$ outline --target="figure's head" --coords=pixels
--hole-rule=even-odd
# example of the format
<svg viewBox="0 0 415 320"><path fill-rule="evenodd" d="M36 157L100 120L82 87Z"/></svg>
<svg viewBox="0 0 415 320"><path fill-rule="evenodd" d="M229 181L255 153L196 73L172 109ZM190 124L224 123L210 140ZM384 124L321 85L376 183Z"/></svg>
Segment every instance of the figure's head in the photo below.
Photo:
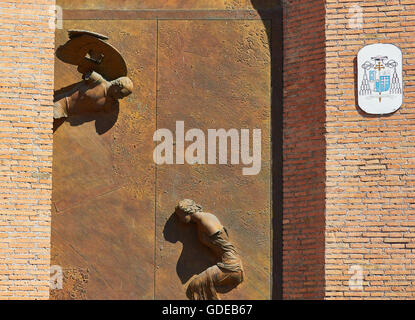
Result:
<svg viewBox="0 0 415 320"><path fill-rule="evenodd" d="M131 94L133 89L133 84L131 80L127 77L121 77L112 81L111 80L111 85L109 89L108 90L108 94L114 98L117 99L121 99Z"/></svg>
<svg viewBox="0 0 415 320"><path fill-rule="evenodd" d="M191 222L191 215L202 210L202 207L194 202L193 200L189 199L185 199L180 201L176 207L175 212L176 214L182 222L187 223Z"/></svg>

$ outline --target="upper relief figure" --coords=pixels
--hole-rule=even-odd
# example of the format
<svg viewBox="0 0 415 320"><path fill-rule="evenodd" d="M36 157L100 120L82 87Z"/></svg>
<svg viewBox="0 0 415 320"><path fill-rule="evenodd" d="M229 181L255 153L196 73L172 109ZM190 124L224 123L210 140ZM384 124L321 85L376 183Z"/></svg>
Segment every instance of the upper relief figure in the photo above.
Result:
<svg viewBox="0 0 415 320"><path fill-rule="evenodd" d="M110 112L118 109L118 101L131 94L133 89L133 83L127 76L127 69L126 64L122 56L116 49L106 42L107 37L93 32L78 30L73 30L69 31L69 40L57 49L56 56L63 62L77 66L77 70L82 74L82 81L55 92L54 103L54 119L66 118L75 115L91 113Z"/></svg>

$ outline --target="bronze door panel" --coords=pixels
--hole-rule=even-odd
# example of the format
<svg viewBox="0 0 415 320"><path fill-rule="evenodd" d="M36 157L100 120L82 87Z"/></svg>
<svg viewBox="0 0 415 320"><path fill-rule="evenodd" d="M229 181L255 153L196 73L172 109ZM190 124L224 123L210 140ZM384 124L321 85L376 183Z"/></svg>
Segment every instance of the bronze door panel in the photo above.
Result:
<svg viewBox="0 0 415 320"><path fill-rule="evenodd" d="M68 41L67 31L71 29L88 30L109 36L108 42L120 51L126 62L129 76L134 84L134 93L120 101L120 110L117 119L108 119L106 115L78 116L63 123L54 133L51 265L61 265L64 275L63 290L51 290L51 299L186 299L186 288L191 278L216 262L210 251L199 243L194 229L178 222L172 214L179 199L190 198L203 205L204 210L214 213L228 230L230 238L240 252L245 272L245 280L235 289L219 296L224 299L271 299L271 214L271 63L269 43L266 30L269 25L256 17L249 20L199 19L197 14L194 19L170 20L155 19L101 20L97 17L83 20L64 20L64 29L56 29L56 47ZM157 129L165 128L175 132L176 121L184 121L185 131L196 127L207 135L207 129L249 129L252 145L252 129L262 129L262 160L260 174L251 176L243 175L242 170L247 165L200 165L178 164L156 166L153 160L153 134ZM142 1L139 8L136 1L102 1L99 5L85 1L61 1L57 4L72 10L71 17L80 9L146 9L150 8L169 9L253 9L249 1L214 0L198 1ZM55 90L82 80L75 67L55 59ZM266 7L265 2L259 0L260 6Z"/></svg>
<svg viewBox="0 0 415 320"><path fill-rule="evenodd" d="M157 166L156 217L156 299L186 299L185 288L192 275L200 273L215 263L209 251L198 243L194 228L181 224L171 215L178 200L189 198L201 204L204 210L216 214L228 231L232 241L240 251L245 271L245 279L242 284L221 298L226 299L269 299L271 282L270 247L271 214L270 201L270 65L269 48L265 28L262 21L159 21L158 64L157 128L168 128L175 133L175 121L184 120L185 131L195 127L207 133L207 129L252 129L257 128L262 130L262 170L257 176L242 176L242 165L191 165L187 164L161 165Z"/></svg>
<svg viewBox="0 0 415 320"><path fill-rule="evenodd" d="M51 290L51 298L122 299L152 299L154 290L154 203L155 167L152 157L152 136L155 130L156 74L156 21L94 21L93 25L88 21L65 21L64 29L56 31L56 46L66 42L68 29L90 29L109 36L110 41L123 55L128 64L129 76L136 85L133 94L121 101L118 119L112 127L105 115L94 118L79 116L62 124L54 133L52 239L52 265L60 265L63 269L64 277L63 290ZM55 74L55 88L59 89L82 79L75 66L65 64L56 59Z"/></svg>

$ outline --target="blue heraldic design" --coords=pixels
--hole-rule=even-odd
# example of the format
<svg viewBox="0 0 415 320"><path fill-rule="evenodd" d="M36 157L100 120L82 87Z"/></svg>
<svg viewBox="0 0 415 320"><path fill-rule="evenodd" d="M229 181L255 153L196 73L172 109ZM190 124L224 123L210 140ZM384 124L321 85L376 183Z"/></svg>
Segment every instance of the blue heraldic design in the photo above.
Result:
<svg viewBox="0 0 415 320"><path fill-rule="evenodd" d="M384 92L389 91L390 87L390 76L388 75L386 76L380 76L380 78L377 82L376 80L376 92Z"/></svg>
<svg viewBox="0 0 415 320"><path fill-rule="evenodd" d="M364 96L371 96L374 92L379 93L379 104L382 100L382 97L388 97L387 95L382 96L382 93L393 95L402 93L402 89L397 72L398 63L392 59L388 60L388 56L377 56L370 59L374 62L366 61L361 66L364 70L363 79L359 91L359 95ZM393 76L389 75L393 72Z"/></svg>

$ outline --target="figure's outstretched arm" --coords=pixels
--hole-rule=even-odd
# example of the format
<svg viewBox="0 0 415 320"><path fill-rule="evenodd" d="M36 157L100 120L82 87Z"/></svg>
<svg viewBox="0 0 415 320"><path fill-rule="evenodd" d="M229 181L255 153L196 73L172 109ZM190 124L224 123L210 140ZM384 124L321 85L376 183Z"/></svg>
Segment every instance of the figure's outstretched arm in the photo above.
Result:
<svg viewBox="0 0 415 320"><path fill-rule="evenodd" d="M101 82L105 81L104 77L103 77L98 73L94 71L91 71L83 75L83 79L88 83Z"/></svg>

